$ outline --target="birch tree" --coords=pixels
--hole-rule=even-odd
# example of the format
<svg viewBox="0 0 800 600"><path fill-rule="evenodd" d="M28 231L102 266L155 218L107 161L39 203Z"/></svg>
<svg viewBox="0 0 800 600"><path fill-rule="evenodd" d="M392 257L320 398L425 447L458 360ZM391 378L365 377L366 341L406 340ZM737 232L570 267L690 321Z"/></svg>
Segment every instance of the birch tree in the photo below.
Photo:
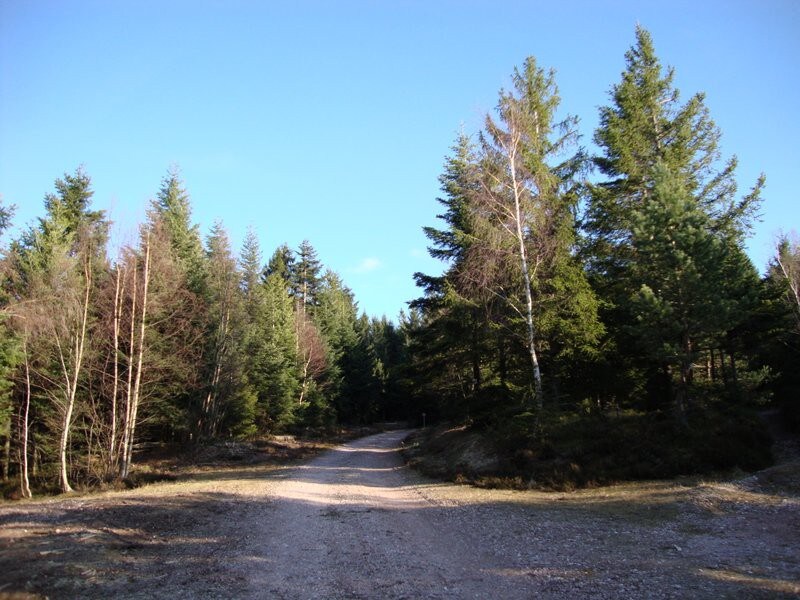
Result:
<svg viewBox="0 0 800 600"><path fill-rule="evenodd" d="M796 328L800 333L800 241L796 234L784 234L779 237L776 243L774 261L787 286L787 292L786 296L795 318Z"/></svg>
<svg viewBox="0 0 800 600"><path fill-rule="evenodd" d="M27 346L27 331L23 335L23 347L22 347L24 366L24 385L23 389L24 399L20 411L19 427L20 431L19 437L21 441L20 448L20 484L21 494L23 498L31 498L32 494L30 486L28 454L30 415L32 392L30 366L30 359Z"/></svg>
<svg viewBox="0 0 800 600"><path fill-rule="evenodd" d="M129 254L127 271L131 273L129 314L127 379L124 396L124 415L121 444L119 476L123 479L128 477L133 460L133 453L141 396L145 351L149 298L149 289L151 273L151 257L150 232L145 229L143 244L144 257L141 263L141 276L138 257L134 253Z"/></svg>
<svg viewBox="0 0 800 600"><path fill-rule="evenodd" d="M554 314L562 312L568 300L592 295L573 257L575 228L574 207L577 198L574 193L575 179L582 164L582 154L567 154L577 141L576 119L568 117L561 121L555 119L559 99L553 71L545 72L529 57L521 70L515 70L512 78L513 92L501 91L497 110L498 120L487 116L477 179L479 186L470 199L475 230L460 277L464 283L486 290L508 304L524 323L524 338L529 360L535 407L541 412L545 397L540 351L549 336L542 331ZM575 314L579 319L596 324L596 309L590 301ZM555 278L564 276L563 270L570 271L571 279L562 279L555 285Z"/></svg>
<svg viewBox="0 0 800 600"><path fill-rule="evenodd" d="M64 492L72 491L69 474L69 443L80 389L84 382L85 359L90 349L90 332L91 306L97 273L105 268L105 248L108 226L102 211L91 211L90 204L92 193L90 179L81 168L73 174L66 174L55 182L56 193L45 196L46 217L39 219L38 227L31 227L12 247L15 274L14 293L20 300L28 301L35 316L32 320L37 326L36 346L31 345L31 352L38 357L36 376L42 391L51 401L57 412L56 429L60 489Z"/></svg>

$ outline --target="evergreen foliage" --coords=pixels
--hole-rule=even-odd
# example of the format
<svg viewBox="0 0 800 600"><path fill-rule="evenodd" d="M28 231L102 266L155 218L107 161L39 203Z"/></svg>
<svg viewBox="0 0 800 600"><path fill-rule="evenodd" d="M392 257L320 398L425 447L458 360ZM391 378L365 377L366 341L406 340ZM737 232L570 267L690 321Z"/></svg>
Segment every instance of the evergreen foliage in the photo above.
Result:
<svg viewBox="0 0 800 600"><path fill-rule="evenodd" d="M759 207L763 175L748 193L738 197L735 179L736 158L720 162L719 134L700 93L681 104L672 69L663 70L649 33L639 26L620 82L612 87L609 105L600 109L600 125L593 137L601 153L591 159L599 178L586 179L584 152L567 152L575 140L575 119L554 120L559 101L553 73L542 70L531 57L513 74L511 91L501 91L496 120L489 117L475 147L462 132L443 168L441 228L425 227L431 256L446 263L442 276L414 275L424 295L411 304L408 372L416 384L416 397L431 416L468 423L492 434L513 460L524 449L533 460L521 460L529 474L546 471L564 459L578 464L598 458L625 462L618 452L581 442L576 454L576 437L618 431L647 441L626 464L615 464L612 476L669 475L677 471L649 463L650 459L704 469L736 464L762 464L768 451L751 412L769 399L787 366L769 355L772 342L788 323L780 323L776 271L767 290L742 247ZM729 444L719 431L753 432L752 461L746 444ZM672 437L683 458L656 451ZM708 462L703 456L724 446L734 454ZM532 405L529 400L538 368L542 377ZM704 433L713 448L700 448ZM657 422L658 436L646 434Z"/></svg>
<svg viewBox="0 0 800 600"><path fill-rule="evenodd" d="M222 224L213 224L203 244L188 193L175 168L165 176L136 242L107 257L109 224L103 212L91 209L91 180L82 168L55 181L55 191L45 196L44 215L3 250L0 302L0 437L3 478L19 480L21 493L127 477L142 445L194 444L396 419L413 425L448 420L489 433L505 456L504 470L537 479L587 483L733 467L756 468L768 462L769 444L755 411L776 406L790 423L800 428L800 295L800 247L794 237L781 237L765 277L760 278L743 247L759 206L763 177L744 195L735 189L736 158L721 162L718 131L700 93L681 103L672 70L662 68L649 33L640 26L594 137L600 153L589 160L577 143L576 117L562 118L555 75L530 58L512 73L510 89L500 91L497 110L473 137L460 132L442 169L439 226L424 228L430 255L443 263L441 275L414 274L422 293L395 322L363 315L353 294L339 275L325 267L310 242L276 248L265 265L255 231L249 230L237 258ZM14 209L0 204L0 234L8 227Z"/></svg>

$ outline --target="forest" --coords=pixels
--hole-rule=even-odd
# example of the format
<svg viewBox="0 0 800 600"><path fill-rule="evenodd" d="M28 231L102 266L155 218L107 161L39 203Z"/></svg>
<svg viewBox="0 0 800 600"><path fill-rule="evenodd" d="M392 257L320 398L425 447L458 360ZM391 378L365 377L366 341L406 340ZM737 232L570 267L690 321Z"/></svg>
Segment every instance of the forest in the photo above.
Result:
<svg viewBox="0 0 800 600"><path fill-rule="evenodd" d="M278 247L266 258L253 230L237 252L220 222L204 237L192 218L190 194L175 168L166 173L134 242L111 255L107 214L92 207L91 177L81 168L63 175L44 199L44 216L3 247L0 298L0 460L5 487L29 498L33 492L63 492L129 477L140 450L162 444L184 446L286 433L320 432L341 425L405 420L412 425L445 423L485 434L505 459L500 473L532 480L570 480L579 485L623 479L661 477L731 468L754 469L770 464L770 438L759 413L778 410L786 426L800 430L800 241L790 233L776 240L774 256L761 275L745 252L745 243L762 207L763 176L747 190L736 189L736 159L720 156L721 133L699 93L682 100L647 31L639 27L619 81L614 82L594 133L595 155L582 148L575 117L563 114L555 73L528 57L513 74L480 132L459 134L442 168L439 226L425 228L430 255L442 262L441 274L415 274L420 294L395 321L365 315L340 275L326 268L311 243ZM10 229L14 206L1 206L0 229Z"/></svg>

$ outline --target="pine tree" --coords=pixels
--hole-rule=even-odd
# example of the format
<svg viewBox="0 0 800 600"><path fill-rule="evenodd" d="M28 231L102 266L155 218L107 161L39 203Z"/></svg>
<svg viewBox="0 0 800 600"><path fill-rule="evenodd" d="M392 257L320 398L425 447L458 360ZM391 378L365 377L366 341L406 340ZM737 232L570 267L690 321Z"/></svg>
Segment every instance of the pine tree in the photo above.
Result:
<svg viewBox="0 0 800 600"><path fill-rule="evenodd" d="M381 421L403 420L408 418L410 414L409 410L413 393L405 384L404 378L405 370L409 363L407 347L403 334L386 316L369 320L368 324L364 324L365 316L360 317L360 328L366 329L367 345L374 358L375 385L379 396L378 410Z"/></svg>
<svg viewBox="0 0 800 600"><path fill-rule="evenodd" d="M197 354L210 351L211 346L199 344L199 340L208 340L215 325L210 322L211 291L208 286L207 258L199 235L199 227L191 222L191 203L177 170L172 168L162 180L161 187L149 210L147 227L158 234L159 242L162 237L168 246L159 254L169 254L161 258L165 272L172 272L172 281L162 283L164 288L172 287L175 300L182 302L180 307L174 306L174 299L165 299L166 304L174 307L175 318L163 323L155 334L163 344L161 356L167 356L172 352L178 357L196 356L184 365L184 369L175 372L174 385L168 385L159 392L158 419L174 436L197 439L200 433L208 387L207 371L203 368L214 360L207 354L201 358ZM172 330L172 323L181 324L179 333Z"/></svg>
<svg viewBox="0 0 800 600"><path fill-rule="evenodd" d="M291 299L288 294L287 281L278 271L270 274L247 296L246 309L249 319L244 341L244 359L248 384L254 395L255 429L263 434L285 429L293 423L298 392L296 324ZM244 270L244 279L248 278L248 271L255 273L255 260L245 260L243 255L243 262L252 265ZM245 246L244 256L258 254L252 241ZM280 248L274 256L279 256Z"/></svg>
<svg viewBox="0 0 800 600"><path fill-rule="evenodd" d="M13 396L14 385L13 378L15 371L23 359L20 336L15 333L10 323L8 314L0 313L0 442L2 442L2 473L3 481L8 481L10 477L12 454L11 449L14 432L12 426L13 417L16 408Z"/></svg>
<svg viewBox="0 0 800 600"><path fill-rule="evenodd" d="M729 321L727 298L719 292L725 285L726 243L710 229L710 218L698 205L683 185L683 179L658 162L653 173L655 181L649 201L631 214L632 224L632 248L636 258L630 277L642 285L632 300L636 337L649 354L664 368L677 374L678 385L674 396L676 412L683 420L689 398L692 370L701 342L719 336Z"/></svg>
<svg viewBox="0 0 800 600"><path fill-rule="evenodd" d="M308 241L304 239L297 252L297 259L290 268L292 292L298 304L298 310L305 311L309 308L313 308L317 303L317 294L320 288L322 265L318 258L316 251Z"/></svg>
<svg viewBox="0 0 800 600"><path fill-rule="evenodd" d="M295 256L293 251L285 243L275 250L263 271L261 279L266 280L271 274L276 274L285 282L287 290L291 288L292 274L294 270Z"/></svg>
<svg viewBox="0 0 800 600"><path fill-rule="evenodd" d="M14 371L22 359L20 341L9 321L9 315L2 311L0 315L0 438L3 448L2 468L4 481L8 481L10 476L11 460L11 448L13 435L12 424L12 416L14 412L14 404L12 396ZM0 309L6 311L10 300L6 291L10 265L9 260L5 258L0 265ZM14 206L5 206L0 197L0 236L9 227L15 210ZM2 254L6 254L4 247Z"/></svg>
<svg viewBox="0 0 800 600"><path fill-rule="evenodd" d="M800 302L797 297L800 286L800 240L795 232L789 234L781 234L776 241L774 255L770 261L764 281L768 299L766 303L770 328L762 341L760 357L776 374L770 388L774 395L776 403L780 408L787 428L793 431L800 431Z"/></svg>
<svg viewBox="0 0 800 600"><path fill-rule="evenodd" d="M682 190L668 195L692 199L693 209L681 204L683 213L673 224L703 217L707 234L727 245L725 263L732 277L715 291L726 304L727 322L711 346L719 346L736 325L737 316L746 312L745 303L758 294L752 268L741 247L758 204L763 176L750 193L737 200L734 174L737 160L731 159L718 169L720 132L710 117L702 94L697 94L683 105L673 83L673 69L664 71L655 53L649 32L638 26L636 33L636 43L626 54L626 67L621 80L611 91L612 105L600 108L600 124L594 140L604 152L594 160L605 180L590 187L585 224L591 279L605 306L603 319L609 331L603 371L610 375L609 394L619 397L632 397L642 375L650 379L649 389L656 390L664 388L664 366L643 357L636 352L643 330L630 327L639 305L630 301L639 296L652 255L636 252L642 241L635 233L642 215L665 212L664 186ZM652 231L653 235L665 238L673 234L665 231ZM662 198L653 200L657 181ZM664 172L673 183L667 186ZM715 329L709 321L706 331Z"/></svg>
<svg viewBox="0 0 800 600"><path fill-rule="evenodd" d="M7 205L6 206L1 196L0 199L0 235L2 235L5 231L11 224L16 208L14 205Z"/></svg>
<svg viewBox="0 0 800 600"><path fill-rule="evenodd" d="M458 285L459 272L464 267L468 250L474 235L469 197L478 191L476 150L468 137L462 133L458 137L450 155L446 158L443 172L439 179L443 196L436 199L445 209L436 217L443 222L444 228L425 227L423 231L430 241L429 254L445 263L446 268L443 275L435 277L415 272L414 279L425 295L411 303L412 308L424 311L427 318L426 327L417 332L427 340L419 344L418 365L427 364L427 381L438 381L439 398L448 406L449 417L458 418L470 413L473 398L481 389L484 377L483 370L489 334L487 315L492 313L491 305L493 299L470 288ZM469 384L451 387L450 382L467 380Z"/></svg>
<svg viewBox="0 0 800 600"><path fill-rule="evenodd" d="M262 256L257 236L252 228L248 228L243 244L239 259L239 264L241 272L241 287L245 302L248 308L248 313L252 317L254 312L250 309L258 304L257 296L262 282L261 278L262 270Z"/></svg>
<svg viewBox="0 0 800 600"><path fill-rule="evenodd" d="M191 204L189 195L180 178L179 171L173 167L162 180L161 187L151 207L150 221L152 222L156 216L160 218L170 237L172 249L187 276L187 280L190 288L196 294L204 293L205 277L204 269L205 265L203 248L199 232L199 227L191 222Z"/></svg>
<svg viewBox="0 0 800 600"><path fill-rule="evenodd" d="M207 261L208 321L209 329L207 333L205 387L199 429L206 438L213 438L220 434L223 422L235 430L248 430L247 421L252 421L253 415L243 414L233 415L234 409L245 406L240 401L245 388L242 367L243 360L242 347L245 323L244 305L239 284L242 278L232 253L227 233L218 221L213 226L207 242Z"/></svg>
<svg viewBox="0 0 800 600"><path fill-rule="evenodd" d="M328 366L325 376L326 385L325 390L328 398L336 408L338 417L346 422L359 421L358 409L353 404L354 399L346 396L345 364L348 359L348 353L354 350L359 342L356 330L357 310L352 292L344 284L338 274L328 270L321 279L321 285L317 295L317 304L314 314L314 322L318 328L325 346Z"/></svg>
<svg viewBox="0 0 800 600"><path fill-rule="evenodd" d="M264 403L269 420L277 429L283 429L294 421L298 390L296 320L292 310L292 303L286 292L285 283L279 275L270 275L264 285L265 292L264 355L263 379L264 383L263 392Z"/></svg>
<svg viewBox="0 0 800 600"><path fill-rule="evenodd" d="M792 236L783 234L776 243L776 249L771 270L773 271L776 277L784 281L786 288L785 294L787 303L795 319L795 329L800 333L800 242L796 235Z"/></svg>

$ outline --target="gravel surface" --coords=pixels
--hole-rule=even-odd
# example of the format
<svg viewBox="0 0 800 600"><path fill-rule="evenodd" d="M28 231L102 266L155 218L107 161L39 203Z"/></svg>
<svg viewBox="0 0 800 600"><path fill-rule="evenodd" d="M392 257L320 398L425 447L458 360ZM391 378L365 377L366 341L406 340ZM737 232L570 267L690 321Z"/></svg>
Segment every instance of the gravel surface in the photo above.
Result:
<svg viewBox="0 0 800 600"><path fill-rule="evenodd" d="M136 490L85 497L0 505L0 597L112 598L794 598L800 595L800 497L761 490L756 476L738 482L683 485L674 482L633 484L562 494L489 490L432 482L403 467L398 450L408 432L396 431L368 437L338 447L301 466L241 468L215 472L188 482L154 485Z"/></svg>

